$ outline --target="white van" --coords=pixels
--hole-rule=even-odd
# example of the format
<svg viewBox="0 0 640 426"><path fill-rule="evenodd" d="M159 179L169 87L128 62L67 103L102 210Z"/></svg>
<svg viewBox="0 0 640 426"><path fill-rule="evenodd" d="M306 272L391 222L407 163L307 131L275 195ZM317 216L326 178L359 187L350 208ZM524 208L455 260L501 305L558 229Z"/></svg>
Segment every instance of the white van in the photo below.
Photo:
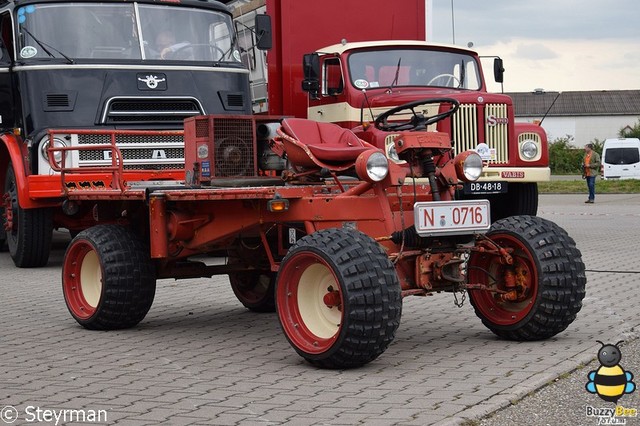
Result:
<svg viewBox="0 0 640 426"><path fill-rule="evenodd" d="M606 139L604 143L602 155L602 175L604 179L640 179L640 139L634 138L617 138L615 139Z"/></svg>

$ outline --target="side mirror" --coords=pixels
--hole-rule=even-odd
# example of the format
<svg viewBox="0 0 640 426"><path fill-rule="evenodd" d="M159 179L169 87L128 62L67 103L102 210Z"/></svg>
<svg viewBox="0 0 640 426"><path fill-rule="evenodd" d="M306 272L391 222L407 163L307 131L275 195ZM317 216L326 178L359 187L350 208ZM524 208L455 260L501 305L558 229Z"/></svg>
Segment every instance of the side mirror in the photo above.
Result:
<svg viewBox="0 0 640 426"><path fill-rule="evenodd" d="M260 50L268 50L272 48L272 32L271 19L269 15L263 14L257 14L255 18L256 47Z"/></svg>
<svg viewBox="0 0 640 426"><path fill-rule="evenodd" d="M500 58L495 58L494 61L494 77L495 81L499 83L503 83L504 77L504 72L505 70L503 66L503 60Z"/></svg>
<svg viewBox="0 0 640 426"><path fill-rule="evenodd" d="M302 82L302 90L308 92L310 97L314 98L318 98L320 67L320 61L317 53L303 55L303 74L304 78Z"/></svg>

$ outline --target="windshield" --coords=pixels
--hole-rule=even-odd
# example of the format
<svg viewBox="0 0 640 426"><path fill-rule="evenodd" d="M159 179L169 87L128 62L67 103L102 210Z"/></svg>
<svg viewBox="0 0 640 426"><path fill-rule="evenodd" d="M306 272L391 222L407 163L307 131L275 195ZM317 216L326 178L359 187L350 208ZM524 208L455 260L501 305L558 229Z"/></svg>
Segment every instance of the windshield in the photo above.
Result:
<svg viewBox="0 0 640 426"><path fill-rule="evenodd" d="M19 27L18 57L24 59L34 58L97 59L160 60L195 61L240 61L240 56L235 47L231 19L225 14L210 10L162 5L99 3L84 3L56 3L34 4L19 8L16 13Z"/></svg>
<svg viewBox="0 0 640 426"><path fill-rule="evenodd" d="M355 52L348 57L351 82L356 88L361 89L381 87L414 86L431 86L479 90L482 85L477 62L473 56L464 54L433 50L409 49L384 49L386 50Z"/></svg>

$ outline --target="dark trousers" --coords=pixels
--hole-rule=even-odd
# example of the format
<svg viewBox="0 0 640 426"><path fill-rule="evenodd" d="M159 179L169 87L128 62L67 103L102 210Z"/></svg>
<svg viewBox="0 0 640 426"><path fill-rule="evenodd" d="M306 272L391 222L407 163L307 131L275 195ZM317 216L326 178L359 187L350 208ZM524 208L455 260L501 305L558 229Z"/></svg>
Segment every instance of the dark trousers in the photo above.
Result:
<svg viewBox="0 0 640 426"><path fill-rule="evenodd" d="M586 179L587 184L589 193L588 199L593 201L595 198L595 181L596 177L594 176L587 176Z"/></svg>

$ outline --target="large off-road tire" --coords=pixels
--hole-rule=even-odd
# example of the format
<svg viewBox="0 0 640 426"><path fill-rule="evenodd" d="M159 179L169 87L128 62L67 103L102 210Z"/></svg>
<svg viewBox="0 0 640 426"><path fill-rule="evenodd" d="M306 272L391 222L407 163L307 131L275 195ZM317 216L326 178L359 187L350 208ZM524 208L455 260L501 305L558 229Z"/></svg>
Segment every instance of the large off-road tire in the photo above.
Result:
<svg viewBox="0 0 640 426"><path fill-rule="evenodd" d="M574 241L562 228L550 221L535 216L514 216L494 223L486 235L500 247L509 250L513 260L513 265L506 265L500 262L500 256L489 252L472 252L468 264L468 275L470 284L482 284L504 292L515 291L513 300L496 292L481 290L469 290L470 299L476 313L486 327L502 338L521 341L539 340L549 338L565 330L575 319L582 306L586 284L585 267Z"/></svg>
<svg viewBox="0 0 640 426"><path fill-rule="evenodd" d="M276 286L276 306L281 325L289 342L300 355L314 365L324 368L349 368L361 366L375 359L384 352L392 341L400 322L402 304L400 284L395 270L382 247L371 238L358 231L342 229L325 229L301 238L289 251L281 263Z"/></svg>
<svg viewBox="0 0 640 426"><path fill-rule="evenodd" d="M66 251L62 271L63 292L66 304L73 318L86 329L107 330L129 328L135 326L146 316L153 302L156 284L155 271L149 255L149 249L136 234L127 228L117 225L99 225L80 232L72 241Z"/></svg>
<svg viewBox="0 0 640 426"><path fill-rule="evenodd" d="M15 174L12 164L8 165L4 188L4 215L11 215L11 225L5 234L7 248L16 266L22 268L39 267L47 265L50 252L53 227L52 210L48 208L22 209L19 205L18 198L18 191ZM3 218L3 229L6 222Z"/></svg>

